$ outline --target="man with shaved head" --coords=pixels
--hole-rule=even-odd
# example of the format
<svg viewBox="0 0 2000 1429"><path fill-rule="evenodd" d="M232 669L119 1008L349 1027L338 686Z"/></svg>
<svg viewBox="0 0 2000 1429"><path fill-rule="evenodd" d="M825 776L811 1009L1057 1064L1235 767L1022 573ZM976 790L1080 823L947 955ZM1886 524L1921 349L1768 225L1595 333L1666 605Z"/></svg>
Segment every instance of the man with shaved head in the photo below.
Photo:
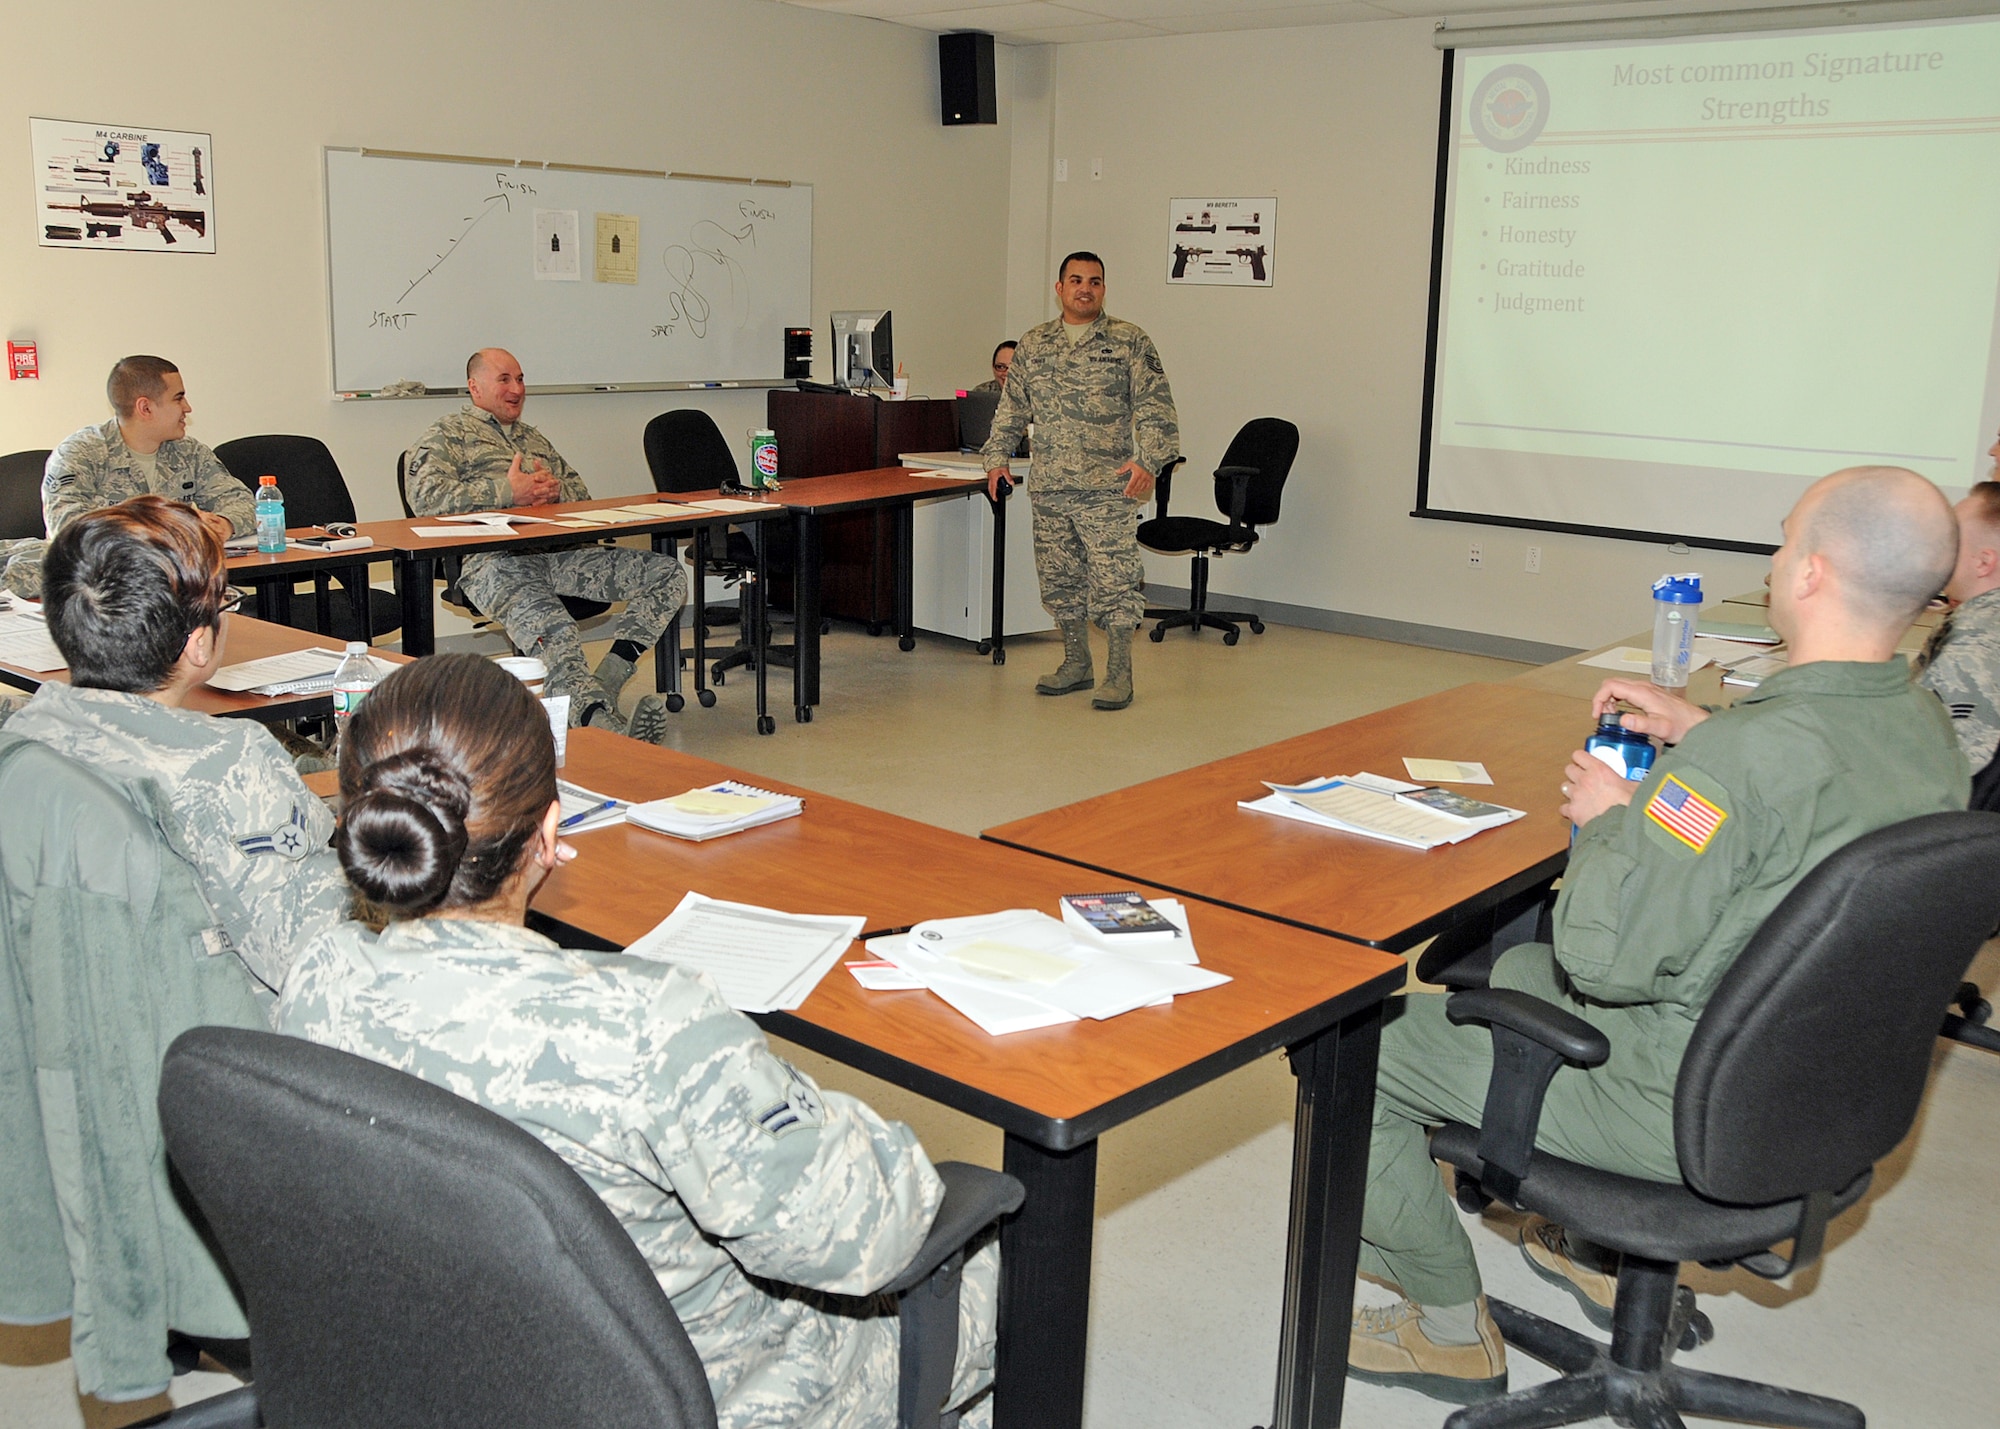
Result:
<svg viewBox="0 0 2000 1429"><path fill-rule="evenodd" d="M1989 764L2000 749L2000 480L1989 479L1974 485L1955 509L1959 533L1958 559L1943 592L1953 609L1932 636L1918 661L1920 681L1943 701L1968 762L1975 773ZM2000 440L1988 453L2000 465Z"/></svg>
<svg viewBox="0 0 2000 1429"><path fill-rule="evenodd" d="M466 558L458 586L483 612L504 627L516 648L548 665L548 694L570 696L570 720L660 743L668 729L665 707L656 693L641 697L628 726L619 709L620 695L644 650L658 641L686 597L686 575L679 561L669 555L615 546L594 546L553 551L480 554ZM468 407L435 422L406 457L406 493L413 513L432 516L591 499L585 484L538 430L520 420L526 393L520 362L502 348L474 352L467 365ZM612 646L592 672L574 620L560 598L564 595L627 604L611 628Z"/></svg>
<svg viewBox="0 0 2000 1429"><path fill-rule="evenodd" d="M1553 918L1553 942L1520 944L1497 957L1489 983L1548 999L1603 1030L1612 1050L1602 1067L1559 1069L1544 1101L1536 1145L1560 1157L1643 1178L1678 1182L1672 1106L1679 1064L1709 996L1761 923L1820 861L1861 834L1923 814L1966 806L1968 768L1938 700L1912 684L1896 643L1952 572L1959 545L1951 508L1931 482L1900 468L1855 468L1813 484L1783 523L1784 543L1772 559L1770 623L1788 642L1791 663L1728 709L1712 713L1642 681L1607 680L1594 699L1599 714L1631 704L1623 724L1666 742L1648 778L1634 785L1579 750L1561 776L1576 839ZM1426 1128L1446 1122L1480 1123L1492 1057L1488 1029L1448 1023L1442 996L1410 995L1391 1014L1382 1034L1360 1269L1400 1290L1400 1304L1356 1311L1351 1337L1351 1374L1465 1404L1506 1392L1505 1350L1487 1309L1472 1249L1427 1151ZM1536 1272L1575 1294L1591 1317L1606 1325L1615 1268L1544 1220L1524 1227L1521 1249Z"/></svg>

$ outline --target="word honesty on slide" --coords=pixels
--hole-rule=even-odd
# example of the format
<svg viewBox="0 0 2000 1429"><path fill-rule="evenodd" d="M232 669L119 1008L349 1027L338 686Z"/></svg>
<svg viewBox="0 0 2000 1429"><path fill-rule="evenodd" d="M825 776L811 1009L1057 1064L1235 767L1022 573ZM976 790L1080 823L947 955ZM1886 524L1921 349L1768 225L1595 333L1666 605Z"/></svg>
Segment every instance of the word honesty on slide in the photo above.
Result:
<svg viewBox="0 0 2000 1429"><path fill-rule="evenodd" d="M1639 43L1588 43L1450 55L1428 439L1422 454L1419 511L1752 547L1776 545L1782 516L1806 483L1841 466L1877 463L1910 467L1955 493L1989 474L1985 451L2000 420L2000 95L2000 18Z"/></svg>

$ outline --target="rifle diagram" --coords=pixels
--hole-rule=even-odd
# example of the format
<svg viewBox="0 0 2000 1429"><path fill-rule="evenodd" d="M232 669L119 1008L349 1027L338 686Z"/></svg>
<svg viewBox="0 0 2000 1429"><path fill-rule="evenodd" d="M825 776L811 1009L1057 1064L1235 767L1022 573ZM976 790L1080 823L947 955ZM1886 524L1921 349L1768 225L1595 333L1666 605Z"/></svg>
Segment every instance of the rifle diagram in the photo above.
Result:
<svg viewBox="0 0 2000 1429"><path fill-rule="evenodd" d="M212 138L206 134L130 129L80 122L31 119L31 132L39 195L38 234L42 246L184 252L215 252L214 202L211 182Z"/></svg>
<svg viewBox="0 0 2000 1429"><path fill-rule="evenodd" d="M1168 218L1169 284L1232 287L1272 287L1275 264L1275 198L1174 198L1170 203Z"/></svg>

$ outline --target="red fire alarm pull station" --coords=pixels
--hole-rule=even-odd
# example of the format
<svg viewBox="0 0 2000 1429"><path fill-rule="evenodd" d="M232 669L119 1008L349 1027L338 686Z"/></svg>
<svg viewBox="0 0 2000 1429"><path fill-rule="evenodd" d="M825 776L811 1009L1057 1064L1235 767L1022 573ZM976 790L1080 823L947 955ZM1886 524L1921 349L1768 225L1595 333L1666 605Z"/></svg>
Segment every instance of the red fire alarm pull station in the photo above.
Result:
<svg viewBox="0 0 2000 1429"><path fill-rule="evenodd" d="M37 380L39 376L37 348L35 342L17 342L9 340L7 344L8 374L10 380Z"/></svg>

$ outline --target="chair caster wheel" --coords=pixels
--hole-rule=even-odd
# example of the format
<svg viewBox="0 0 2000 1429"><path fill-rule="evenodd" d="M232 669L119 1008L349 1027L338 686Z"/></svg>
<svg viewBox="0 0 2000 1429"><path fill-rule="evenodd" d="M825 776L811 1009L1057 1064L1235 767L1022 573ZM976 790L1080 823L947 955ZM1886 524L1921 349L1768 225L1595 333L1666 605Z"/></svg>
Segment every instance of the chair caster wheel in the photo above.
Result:
<svg viewBox="0 0 2000 1429"><path fill-rule="evenodd" d="M1462 1173L1454 1173L1454 1199L1461 1210L1474 1215L1482 1214L1492 1200L1475 1179Z"/></svg>
<svg viewBox="0 0 2000 1429"><path fill-rule="evenodd" d="M1992 1014L1992 1004L1982 996L1979 988L1972 982L1961 983L1952 1000L1960 1014L1966 1022L1982 1025L1987 1024Z"/></svg>
<svg viewBox="0 0 2000 1429"><path fill-rule="evenodd" d="M1253 618L1248 622L1251 633L1259 635L1265 633L1265 627L1263 621Z"/></svg>
<svg viewBox="0 0 2000 1429"><path fill-rule="evenodd" d="M1004 665L1006 662L1006 653L1004 648L997 648L992 651L992 660L995 665Z"/></svg>
<svg viewBox="0 0 2000 1429"><path fill-rule="evenodd" d="M712 708L716 703L717 697L712 689L701 689L696 696L701 708Z"/></svg>
<svg viewBox="0 0 2000 1429"><path fill-rule="evenodd" d="M975 649L977 654L983 656L987 655L993 651L993 642L989 639L983 639L976 643Z"/></svg>
<svg viewBox="0 0 2000 1429"><path fill-rule="evenodd" d="M1713 1340L1714 1336L1714 1328L1711 1319L1703 1312L1696 1310L1691 1315L1683 1331L1677 1348L1684 1352L1691 1351Z"/></svg>
<svg viewBox="0 0 2000 1429"><path fill-rule="evenodd" d="M668 711L676 714L681 712L685 706L685 701L683 696L677 693L670 693L665 698L665 704Z"/></svg>
<svg viewBox="0 0 2000 1429"><path fill-rule="evenodd" d="M1149 633L1149 639L1154 643L1162 643L1165 637L1165 630L1163 626L1155 626Z"/></svg>
<svg viewBox="0 0 2000 1429"><path fill-rule="evenodd" d="M1223 642L1226 646L1235 646L1240 638L1240 631L1233 629L1223 632L1222 638Z"/></svg>
<svg viewBox="0 0 2000 1429"><path fill-rule="evenodd" d="M900 650L904 652L909 652L914 650L916 642L912 636L905 635L899 638L898 645Z"/></svg>
<svg viewBox="0 0 2000 1429"><path fill-rule="evenodd" d="M776 721L773 716L766 714L758 718L757 727L759 735L770 735L774 733L776 728Z"/></svg>

